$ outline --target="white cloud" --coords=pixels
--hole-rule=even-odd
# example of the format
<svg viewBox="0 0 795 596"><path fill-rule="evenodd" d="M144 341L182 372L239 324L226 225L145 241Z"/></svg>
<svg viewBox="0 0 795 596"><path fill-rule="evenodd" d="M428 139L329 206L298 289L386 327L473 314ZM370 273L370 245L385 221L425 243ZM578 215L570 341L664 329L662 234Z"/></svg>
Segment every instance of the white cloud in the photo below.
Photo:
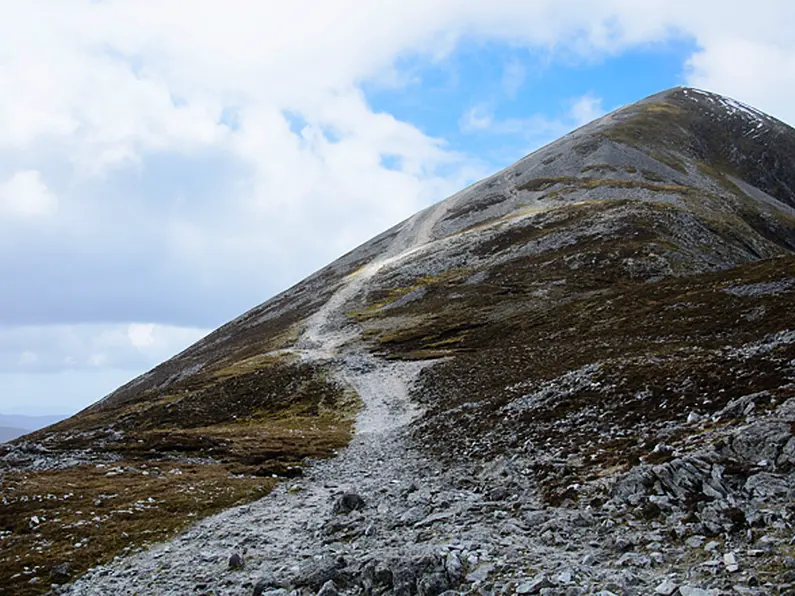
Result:
<svg viewBox="0 0 795 596"><path fill-rule="evenodd" d="M137 371L155 365L179 352L205 335L210 330L155 324L110 324L83 324L79 325L57 325L0 327L0 371L17 371L21 368L42 372L52 372L100 367Z"/></svg>
<svg viewBox="0 0 795 596"><path fill-rule="evenodd" d="M518 91L523 86L526 76L526 70L524 65L517 59L511 59L505 64L501 81L502 89L506 96L513 99Z"/></svg>
<svg viewBox="0 0 795 596"><path fill-rule="evenodd" d="M491 108L481 104L469 108L459 119L459 127L462 132L469 133L480 131L489 131L494 123L494 116Z"/></svg>
<svg viewBox="0 0 795 596"><path fill-rule="evenodd" d="M573 103L570 112L570 116L578 126L584 125L605 114L605 111L602 105L602 99L597 97L590 93L576 99Z"/></svg>
<svg viewBox="0 0 795 596"><path fill-rule="evenodd" d="M155 339L153 333L156 325L149 323L151 324L130 324L128 327L128 335L132 346L139 349L143 349L151 347L155 343Z"/></svg>
<svg viewBox="0 0 795 596"><path fill-rule="evenodd" d="M37 363L39 359L36 353L29 351L24 351L19 355L18 364L21 366L27 366L32 365Z"/></svg>
<svg viewBox="0 0 795 596"><path fill-rule="evenodd" d="M58 210L58 199L47 187L42 181L40 173L34 170L26 170L17 172L6 181L0 185L0 214L27 217L53 216Z"/></svg>
<svg viewBox="0 0 795 596"><path fill-rule="evenodd" d="M497 118L491 107L484 104L479 104L466 110L459 120L459 128L462 133L498 136L510 136L522 140L524 151L529 152L604 114L601 99L590 93L568 101L569 107L566 112L555 117L551 115L534 114L521 118Z"/></svg>

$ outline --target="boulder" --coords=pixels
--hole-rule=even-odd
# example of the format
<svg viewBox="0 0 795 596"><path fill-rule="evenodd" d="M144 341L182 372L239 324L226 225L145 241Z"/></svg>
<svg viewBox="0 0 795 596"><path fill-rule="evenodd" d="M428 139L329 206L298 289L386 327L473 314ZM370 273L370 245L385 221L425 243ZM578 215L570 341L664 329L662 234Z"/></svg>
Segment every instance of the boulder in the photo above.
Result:
<svg viewBox="0 0 795 596"><path fill-rule="evenodd" d="M365 506L365 502L363 498L357 494L348 492L341 495L335 502L332 510L334 514L348 514L353 511L363 509Z"/></svg>
<svg viewBox="0 0 795 596"><path fill-rule="evenodd" d="M317 593L317 596L340 596L336 585L333 580L330 580L325 583Z"/></svg>
<svg viewBox="0 0 795 596"><path fill-rule="evenodd" d="M72 565L68 562L63 562L51 568L50 577L53 583L60 584L64 584L70 581L72 574Z"/></svg>
<svg viewBox="0 0 795 596"><path fill-rule="evenodd" d="M244 568L244 559L242 554L237 553L233 553L229 558L228 565L229 570L238 570Z"/></svg>

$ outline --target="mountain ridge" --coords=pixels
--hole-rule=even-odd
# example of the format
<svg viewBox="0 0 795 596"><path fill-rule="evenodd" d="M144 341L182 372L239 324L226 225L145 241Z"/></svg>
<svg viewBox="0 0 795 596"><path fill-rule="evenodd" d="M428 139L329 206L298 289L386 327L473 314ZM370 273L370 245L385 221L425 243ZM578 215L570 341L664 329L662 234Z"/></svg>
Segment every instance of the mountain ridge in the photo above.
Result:
<svg viewBox="0 0 795 596"><path fill-rule="evenodd" d="M606 115L391 228L73 417L15 442L4 457L19 491L28 481L112 467L113 478L189 466L215 472L190 490L216 485L233 494L219 508L271 491L271 477L290 478L269 497L196 524L179 537L168 570L160 566L167 544L95 570L62 592L80 594L114 591L136 578L137 590L178 594L198 583L221 593L316 593L328 580L345 593L511 593L649 592L670 577L686 588L777 590L776 574L789 552L785 546L760 551L756 527L782 546L792 537L791 513L785 505L795 463L792 417L795 410L795 322L791 308L795 287L795 210L793 206L795 129L731 100L689 88L675 88ZM737 576L698 571L711 554L691 547L699 536L718 538L717 546L749 566ZM339 518L330 507L341 491L360 493L367 508ZM233 577L217 572L224 556L254 547L253 560ZM198 580L193 550L211 553ZM643 551L643 534L659 536ZM175 507L165 498L151 509ZM81 571L92 564L87 556L76 567ZM602 560L599 570L583 560Z"/></svg>
<svg viewBox="0 0 795 596"><path fill-rule="evenodd" d="M372 258L382 244L397 234L399 230L413 220L432 210L435 207L430 207L380 234L370 241L342 256L331 265L320 270L266 302L256 307L215 331L196 345L214 341L217 334L222 334L228 327L258 316L267 315L268 309L295 293L303 293L306 285L306 293L319 291L315 283L324 283L336 273L350 272L360 263ZM488 187L508 172L514 172L529 160L550 154L558 143L574 140L594 132L602 136L603 128L618 118L624 118L639 106L646 106L657 103L663 98L677 98L688 93L705 95L704 92L688 88L676 88L651 96L635 104L617 110L568 134L555 143L546 146L532 153L514 164L459 192L446 200L458 200L484 186ZM653 163L657 160L643 154L641 162L656 169L647 170L647 176L663 176L665 181L673 182L679 186L684 186L680 171L663 162ZM542 159L541 168L537 168L530 178L526 173L518 177L519 187L531 181L548 179L549 183L554 183L560 168L545 168ZM785 213L795 217L795 196L787 186L787 194L779 198L773 197L776 202L784 204ZM795 131L790 127L768 116L764 117L776 127L787 129L791 138L795 140ZM644 190L644 183L648 188L665 190L664 185L644 180L636 183L639 189ZM448 227L442 227L440 233L448 235L460 231L448 223ZM612 172L610 180L631 182L625 173L619 173L614 180ZM571 143L575 152L587 150L587 145L583 148L583 143ZM734 185L731 181L720 176L716 184ZM500 210L489 210L487 205L483 210L490 215L500 216ZM716 104L718 95L705 94L711 104ZM191 355L192 346L174 358ZM140 378L130 382L129 387L136 387L142 382ZM503 211L509 207L503 198L497 205L503 205ZM795 248L790 235L787 249ZM641 126L641 139L649 132ZM772 195L764 197L767 193L762 189L756 189L762 192L762 197L770 199ZM791 154L795 154L795 144L791 144ZM322 301L323 292L318 292L319 298L317 302ZM483 222L483 218L473 220L475 224ZM667 161L675 164L668 155ZM791 188L795 188L794 181ZM116 392L123 391L124 387Z"/></svg>

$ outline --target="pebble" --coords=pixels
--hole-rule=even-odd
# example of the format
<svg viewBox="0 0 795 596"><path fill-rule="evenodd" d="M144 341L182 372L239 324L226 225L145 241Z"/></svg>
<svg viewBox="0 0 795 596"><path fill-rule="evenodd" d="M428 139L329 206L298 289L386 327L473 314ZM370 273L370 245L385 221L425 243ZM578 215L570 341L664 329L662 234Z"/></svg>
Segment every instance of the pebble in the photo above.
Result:
<svg viewBox="0 0 795 596"><path fill-rule="evenodd" d="M723 562L725 566L727 571L731 573L739 571L739 567L740 568L734 553L727 553L723 555Z"/></svg>
<svg viewBox="0 0 795 596"><path fill-rule="evenodd" d="M655 587L655 593L664 596L671 596L677 591L679 587L676 583L669 579L667 579Z"/></svg>

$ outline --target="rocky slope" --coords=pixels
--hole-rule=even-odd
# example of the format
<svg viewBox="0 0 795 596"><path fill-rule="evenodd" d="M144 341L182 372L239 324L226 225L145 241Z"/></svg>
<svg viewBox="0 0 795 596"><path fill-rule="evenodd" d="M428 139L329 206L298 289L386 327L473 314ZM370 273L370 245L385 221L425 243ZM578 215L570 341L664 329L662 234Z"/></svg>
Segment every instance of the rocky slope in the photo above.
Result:
<svg viewBox="0 0 795 596"><path fill-rule="evenodd" d="M44 591L54 582L70 594L360 594L518 593L523 594L771 594L795 590L795 547L792 528L795 458L795 130L736 101L692 89L673 89L603 117L389 230L76 416L16 442L4 455L3 541L12 555L1 570L16 593ZM288 478L267 497L198 522L171 541L110 561L136 528L133 545L160 539L194 519L271 490L272 477ZM98 470L104 481L80 487L81 519L54 490L54 504L40 495L54 482L75 482ZM195 480L171 489L162 477L190 466ZM318 462L348 442L355 413L353 440L335 458ZM104 562L73 583L64 583L96 562ZM212 495L173 502L169 494ZM127 482L123 491L112 488L118 476ZM147 524L129 526L145 514Z"/></svg>

